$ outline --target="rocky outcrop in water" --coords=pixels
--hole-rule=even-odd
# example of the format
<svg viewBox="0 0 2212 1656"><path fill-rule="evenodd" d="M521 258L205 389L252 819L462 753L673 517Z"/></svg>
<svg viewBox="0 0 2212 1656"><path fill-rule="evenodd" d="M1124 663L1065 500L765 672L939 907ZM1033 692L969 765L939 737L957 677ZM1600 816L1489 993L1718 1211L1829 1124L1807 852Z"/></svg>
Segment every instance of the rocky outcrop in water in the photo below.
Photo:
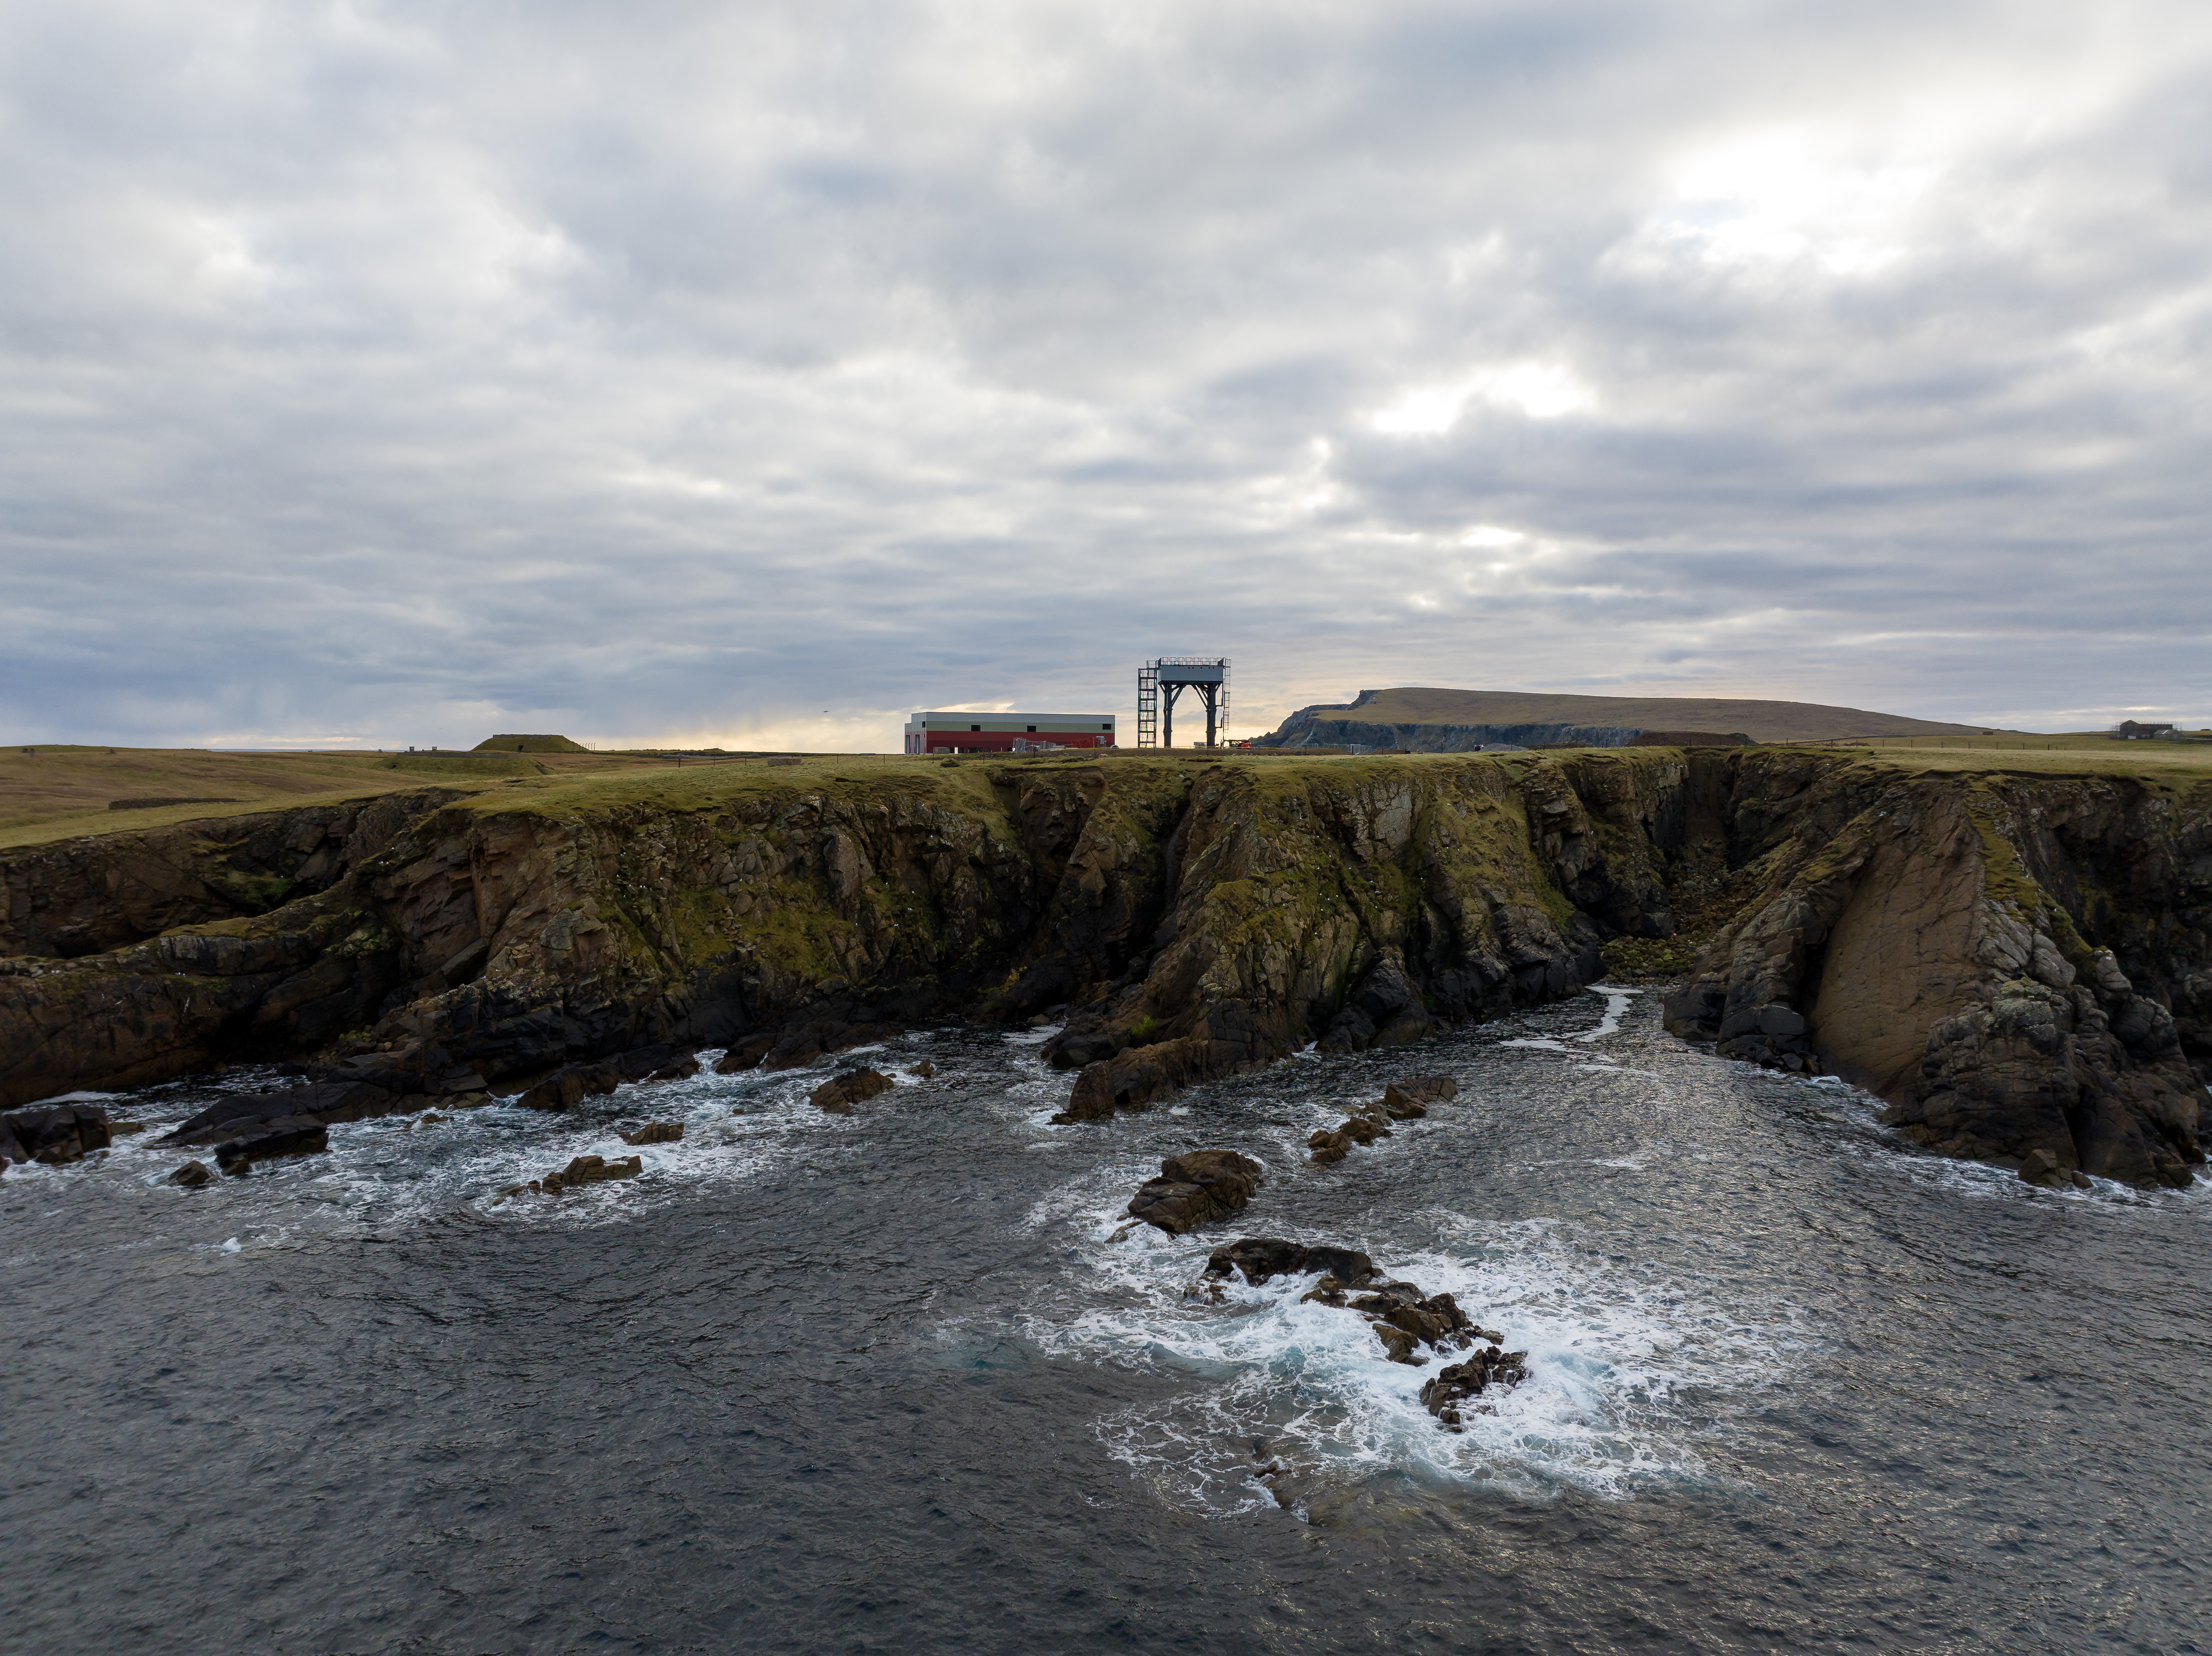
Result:
<svg viewBox="0 0 2212 1656"><path fill-rule="evenodd" d="M633 1146L680 1142L684 1135L684 1123L670 1121L650 1123L633 1131L624 1132L620 1135L624 1143Z"/></svg>
<svg viewBox="0 0 2212 1656"><path fill-rule="evenodd" d="M894 1083L890 1077L869 1067L836 1075L812 1089L809 1101L829 1113L849 1114L854 1105L871 1100L892 1088Z"/></svg>
<svg viewBox="0 0 2212 1656"><path fill-rule="evenodd" d="M218 1167L226 1174L244 1174L255 1163L286 1156L326 1152L328 1149L327 1126L324 1120L310 1114L253 1119L229 1136L216 1142L213 1147Z"/></svg>
<svg viewBox="0 0 2212 1656"><path fill-rule="evenodd" d="M1460 1309L1450 1294L1426 1295L1411 1282L1368 1280L1363 1284L1326 1274L1316 1286L1302 1297L1304 1301L1358 1312L1368 1317L1391 1361L1418 1366L1427 1361L1417 1353L1424 1344L1432 1350L1464 1349L1482 1334Z"/></svg>
<svg viewBox="0 0 2212 1656"><path fill-rule="evenodd" d="M108 1148L112 1140L105 1107L77 1103L0 1114L0 1170L12 1163L35 1162L56 1166L75 1162L93 1150Z"/></svg>
<svg viewBox="0 0 2212 1656"><path fill-rule="evenodd" d="M1246 1206L1259 1187L1263 1171L1260 1163L1233 1150L1214 1149L1187 1152L1162 1161L1159 1176L1141 1186L1127 1208L1129 1215L1176 1235L1184 1234L1200 1224L1233 1214Z"/></svg>
<svg viewBox="0 0 2212 1656"><path fill-rule="evenodd" d="M1462 1404L1480 1398L1493 1386L1507 1390L1526 1380L1526 1351L1506 1351L1502 1349L1502 1337L1484 1333L1479 1337L1497 1344L1477 1348L1471 1357L1444 1368L1420 1388L1419 1398L1446 1430L1462 1430Z"/></svg>
<svg viewBox="0 0 2212 1656"><path fill-rule="evenodd" d="M1457 1083L1448 1076L1422 1077L1389 1084L1381 1100L1358 1107L1335 1129L1317 1131L1307 1140L1312 1161L1319 1166L1341 1162L1353 1146L1372 1143L1376 1138L1390 1137L1389 1121L1416 1119L1426 1115L1428 1104L1456 1095Z"/></svg>
<svg viewBox="0 0 2212 1656"><path fill-rule="evenodd" d="M565 1191L592 1184L635 1178L642 1172L641 1158L635 1156L610 1161L594 1154L573 1158L563 1170L507 1188L496 1200L503 1201L526 1192L557 1195Z"/></svg>

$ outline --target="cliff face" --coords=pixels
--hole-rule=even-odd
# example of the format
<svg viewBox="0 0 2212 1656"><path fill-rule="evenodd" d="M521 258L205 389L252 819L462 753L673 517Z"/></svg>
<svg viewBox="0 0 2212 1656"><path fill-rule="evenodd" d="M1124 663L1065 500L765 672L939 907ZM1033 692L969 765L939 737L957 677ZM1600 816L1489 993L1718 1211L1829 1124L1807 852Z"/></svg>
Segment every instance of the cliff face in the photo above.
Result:
<svg viewBox="0 0 2212 1656"><path fill-rule="evenodd" d="M2050 1182L2087 1173L2142 1185L2188 1183L2209 1125L2203 1083L2212 1065L2212 787L2178 793L2121 777L1926 776L1758 754L1735 766L1733 829L1740 858L1756 863L1765 883L1667 1004L1670 1028L1718 1041L1722 1053L1795 1067L1814 1059L1884 1096L1903 1132L1942 1152L2020 1165Z"/></svg>
<svg viewBox="0 0 2212 1656"><path fill-rule="evenodd" d="M308 810L0 854L9 959L0 961L0 1103L146 1081L239 1057L306 1057L434 1091L466 1071L496 1082L657 1042L718 1043L755 1056L790 1029L874 1026L957 1010L1008 1020L1068 1008L1047 1055L1074 1072L1068 1116L1084 1119L1279 1057L1310 1040L1337 1050L1401 1042L1595 980L1603 940L1673 934L1677 904L1729 876L1756 891L1669 1005L1674 1027L1762 1062L1837 1066L1891 1098L1906 1130L1952 1153L2021 1159L2036 1149L2142 1183L2184 1177L2203 1125L2189 1060L2209 1058L2206 804L2115 780L1916 776L1837 755L1632 749L1547 756L1188 762L1170 758L866 768L865 775L714 772L679 796L434 794Z"/></svg>

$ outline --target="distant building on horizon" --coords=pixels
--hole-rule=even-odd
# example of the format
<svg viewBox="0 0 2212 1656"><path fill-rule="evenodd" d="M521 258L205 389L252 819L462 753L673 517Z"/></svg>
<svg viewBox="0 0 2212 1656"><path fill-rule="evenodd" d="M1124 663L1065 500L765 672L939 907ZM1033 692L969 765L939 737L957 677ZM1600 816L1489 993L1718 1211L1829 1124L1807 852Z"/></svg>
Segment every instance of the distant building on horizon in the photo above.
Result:
<svg viewBox="0 0 2212 1656"><path fill-rule="evenodd" d="M908 755L1049 751L1054 749L1110 748L1115 745L1115 719L1109 714L979 713L951 712L929 712L913 714L905 726L904 752Z"/></svg>

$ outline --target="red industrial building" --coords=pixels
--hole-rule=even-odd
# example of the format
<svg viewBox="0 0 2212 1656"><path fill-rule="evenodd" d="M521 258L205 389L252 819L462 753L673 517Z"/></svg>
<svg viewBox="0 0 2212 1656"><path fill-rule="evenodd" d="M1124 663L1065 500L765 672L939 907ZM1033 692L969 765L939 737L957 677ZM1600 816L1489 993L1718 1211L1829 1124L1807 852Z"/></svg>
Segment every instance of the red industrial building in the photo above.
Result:
<svg viewBox="0 0 2212 1656"><path fill-rule="evenodd" d="M930 712L914 714L905 726L904 752L908 755L1047 751L1055 749L1110 748L1115 745L1115 717L1105 714L1048 714Z"/></svg>

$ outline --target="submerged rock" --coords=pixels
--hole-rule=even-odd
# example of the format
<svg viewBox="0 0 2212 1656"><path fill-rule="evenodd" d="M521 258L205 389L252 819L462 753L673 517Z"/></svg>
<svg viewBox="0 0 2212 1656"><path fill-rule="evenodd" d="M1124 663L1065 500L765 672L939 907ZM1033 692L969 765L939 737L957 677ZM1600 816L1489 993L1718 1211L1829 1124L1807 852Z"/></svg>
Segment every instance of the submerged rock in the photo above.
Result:
<svg viewBox="0 0 2212 1656"><path fill-rule="evenodd" d="M639 1145L679 1142L684 1138L684 1130L682 1122L652 1122L632 1132L623 1133L621 1137L626 1144Z"/></svg>
<svg viewBox="0 0 2212 1656"><path fill-rule="evenodd" d="M810 1095L810 1101L830 1113L849 1113L852 1105L873 1098L894 1086L890 1078L873 1070L866 1068L835 1076L817 1086Z"/></svg>
<svg viewBox="0 0 2212 1656"><path fill-rule="evenodd" d="M925 1059L910 1067L908 1072L910 1076L925 1080L933 1078L937 1072L936 1067L932 1061Z"/></svg>
<svg viewBox="0 0 2212 1656"><path fill-rule="evenodd" d="M0 1164L35 1161L51 1166L76 1162L92 1150L107 1148L112 1142L105 1109L96 1105L69 1104L0 1114Z"/></svg>
<svg viewBox="0 0 2212 1656"><path fill-rule="evenodd" d="M1243 1208L1259 1186L1263 1170L1259 1162L1229 1149L1195 1150L1162 1161L1160 1176L1146 1183L1127 1204L1127 1212L1172 1234L1182 1234L1207 1221L1228 1216Z"/></svg>

